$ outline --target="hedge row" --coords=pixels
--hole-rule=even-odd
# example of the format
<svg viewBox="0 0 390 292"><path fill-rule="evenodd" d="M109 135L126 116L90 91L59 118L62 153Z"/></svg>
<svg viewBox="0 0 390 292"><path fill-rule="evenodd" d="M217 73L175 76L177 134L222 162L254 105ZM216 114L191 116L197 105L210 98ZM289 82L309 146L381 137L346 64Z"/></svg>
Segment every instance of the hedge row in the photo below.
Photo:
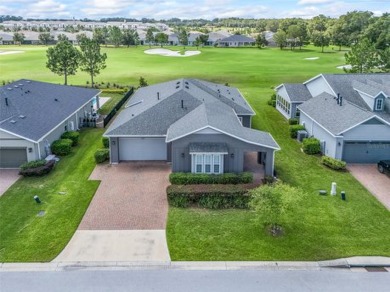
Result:
<svg viewBox="0 0 390 292"><path fill-rule="evenodd" d="M43 160L38 160L27 162L21 165L20 168L22 170L26 170L43 166L48 162L46 160L42 159Z"/></svg>
<svg viewBox="0 0 390 292"><path fill-rule="evenodd" d="M108 160L109 158L109 149L99 149L95 152L94 156L96 163L102 163Z"/></svg>
<svg viewBox="0 0 390 292"><path fill-rule="evenodd" d="M76 131L66 131L68 132L64 132L61 136L61 139L68 139L72 140L72 146L77 146L78 144L80 133Z"/></svg>
<svg viewBox="0 0 390 292"><path fill-rule="evenodd" d="M52 153L59 156L65 156L69 154L70 154L72 145L73 145L73 141L70 139L61 139L54 141L51 146Z"/></svg>
<svg viewBox="0 0 390 292"><path fill-rule="evenodd" d="M50 172L53 168L55 164L55 160L51 160L46 163L46 162L44 159L45 163L44 165L40 165L42 164L41 162L42 160L38 160L36 164L41 166L25 168L27 167L26 166L22 169L20 170L19 174L25 176L41 176L46 174ZM31 163L30 166L32 166L35 164Z"/></svg>
<svg viewBox="0 0 390 292"><path fill-rule="evenodd" d="M206 184L247 184L253 182L253 174L250 172L245 172L237 174L235 173L211 174L198 174L190 173L176 172L170 174L169 179L171 184L176 185Z"/></svg>
<svg viewBox="0 0 390 292"><path fill-rule="evenodd" d="M297 138L297 133L299 130L303 130L306 128L302 125L290 125L289 130L291 138Z"/></svg>
<svg viewBox="0 0 390 292"><path fill-rule="evenodd" d="M346 162L336 159L327 156L323 156L321 160L321 163L326 166L332 169L337 170L345 170L346 168Z"/></svg>
<svg viewBox="0 0 390 292"><path fill-rule="evenodd" d="M288 120L290 126L291 125L298 125L299 124L299 120L296 118L291 118Z"/></svg>
<svg viewBox="0 0 390 292"><path fill-rule="evenodd" d="M307 138L303 139L303 149L304 153L311 155L317 154L321 152L321 145L319 140L313 137L309 138Z"/></svg>
<svg viewBox="0 0 390 292"><path fill-rule="evenodd" d="M167 189L167 194L169 205L176 207L185 208L191 206L213 209L218 209L235 208L244 209L248 208L249 199L248 190L256 186L250 184L244 185L220 185L170 185Z"/></svg>

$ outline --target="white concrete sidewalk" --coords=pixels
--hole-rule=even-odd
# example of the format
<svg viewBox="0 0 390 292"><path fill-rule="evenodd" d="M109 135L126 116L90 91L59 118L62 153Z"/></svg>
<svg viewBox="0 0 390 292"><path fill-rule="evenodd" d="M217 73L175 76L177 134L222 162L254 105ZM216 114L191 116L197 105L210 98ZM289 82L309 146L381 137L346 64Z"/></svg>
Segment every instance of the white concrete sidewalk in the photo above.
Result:
<svg viewBox="0 0 390 292"><path fill-rule="evenodd" d="M170 257L166 241L165 230L77 230L71 240L60 254L53 262L130 262L170 262Z"/></svg>

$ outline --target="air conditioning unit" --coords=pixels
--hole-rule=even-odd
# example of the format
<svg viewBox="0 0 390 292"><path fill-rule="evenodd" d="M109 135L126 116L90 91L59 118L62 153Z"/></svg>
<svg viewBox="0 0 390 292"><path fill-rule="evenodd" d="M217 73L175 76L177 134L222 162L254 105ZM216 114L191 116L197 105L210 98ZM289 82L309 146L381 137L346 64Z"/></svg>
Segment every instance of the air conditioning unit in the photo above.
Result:
<svg viewBox="0 0 390 292"><path fill-rule="evenodd" d="M308 136L308 134L306 130L299 130L297 133L297 140L300 142L302 142L304 138L307 138Z"/></svg>

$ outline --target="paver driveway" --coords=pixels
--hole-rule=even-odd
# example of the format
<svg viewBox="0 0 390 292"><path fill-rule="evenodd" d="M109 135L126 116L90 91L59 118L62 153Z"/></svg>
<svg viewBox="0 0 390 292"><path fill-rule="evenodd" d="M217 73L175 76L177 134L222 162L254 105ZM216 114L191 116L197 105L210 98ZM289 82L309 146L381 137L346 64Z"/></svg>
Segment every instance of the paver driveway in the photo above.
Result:
<svg viewBox="0 0 390 292"><path fill-rule="evenodd" d="M102 181L79 227L79 230L138 230L165 229L168 209L168 204L166 196L166 188L169 184L169 180L170 166L163 162L129 162L116 165L101 165L97 166L89 178Z"/></svg>
<svg viewBox="0 0 390 292"><path fill-rule="evenodd" d="M13 184L20 178L19 171L18 169L0 169L0 196L4 194L9 187Z"/></svg>
<svg viewBox="0 0 390 292"><path fill-rule="evenodd" d="M377 169L377 164L349 164L347 167L351 174L364 186L388 209L390 210L390 177L385 174L381 174Z"/></svg>
<svg viewBox="0 0 390 292"><path fill-rule="evenodd" d="M108 262L119 261L166 262L170 260L166 239L165 229L168 209L168 204L166 196L166 188L169 184L170 166L163 162L129 162L116 165L97 165L89 179L102 181L76 232L68 244L54 262Z"/></svg>

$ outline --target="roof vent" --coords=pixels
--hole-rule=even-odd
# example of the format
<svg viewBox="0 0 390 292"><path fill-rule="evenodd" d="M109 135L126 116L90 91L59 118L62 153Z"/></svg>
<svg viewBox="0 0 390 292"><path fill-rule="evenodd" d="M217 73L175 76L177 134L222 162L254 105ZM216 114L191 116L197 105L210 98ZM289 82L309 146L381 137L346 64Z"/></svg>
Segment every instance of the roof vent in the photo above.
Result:
<svg viewBox="0 0 390 292"><path fill-rule="evenodd" d="M179 85L180 83L180 81L179 81L175 84Z"/></svg>
<svg viewBox="0 0 390 292"><path fill-rule="evenodd" d="M17 122L15 120L11 120L10 123L15 124Z"/></svg>
<svg viewBox="0 0 390 292"><path fill-rule="evenodd" d="M157 97L158 101L160 98L160 94L161 93L157 92Z"/></svg>
<svg viewBox="0 0 390 292"><path fill-rule="evenodd" d="M58 102L59 101L56 97L54 100L54 101Z"/></svg>
<svg viewBox="0 0 390 292"><path fill-rule="evenodd" d="M22 115L19 115L19 118L23 119L27 116Z"/></svg>
<svg viewBox="0 0 390 292"><path fill-rule="evenodd" d="M180 88L180 86L176 86L176 89Z"/></svg>
<svg viewBox="0 0 390 292"><path fill-rule="evenodd" d="M30 83L32 82L28 80L25 82Z"/></svg>
<svg viewBox="0 0 390 292"><path fill-rule="evenodd" d="M9 98L5 97L5 103L7 107L8 105L8 99Z"/></svg>
<svg viewBox="0 0 390 292"><path fill-rule="evenodd" d="M9 88L6 89L10 91L13 89L9 87Z"/></svg>
<svg viewBox="0 0 390 292"><path fill-rule="evenodd" d="M342 106L343 98L341 95L340 98L339 105Z"/></svg>
<svg viewBox="0 0 390 292"><path fill-rule="evenodd" d="M189 89L189 87L187 86L184 87L187 89Z"/></svg>
<svg viewBox="0 0 390 292"><path fill-rule="evenodd" d="M185 83L187 86L189 84L186 80Z"/></svg>
<svg viewBox="0 0 390 292"><path fill-rule="evenodd" d="M18 85L14 85L14 88L18 88Z"/></svg>

